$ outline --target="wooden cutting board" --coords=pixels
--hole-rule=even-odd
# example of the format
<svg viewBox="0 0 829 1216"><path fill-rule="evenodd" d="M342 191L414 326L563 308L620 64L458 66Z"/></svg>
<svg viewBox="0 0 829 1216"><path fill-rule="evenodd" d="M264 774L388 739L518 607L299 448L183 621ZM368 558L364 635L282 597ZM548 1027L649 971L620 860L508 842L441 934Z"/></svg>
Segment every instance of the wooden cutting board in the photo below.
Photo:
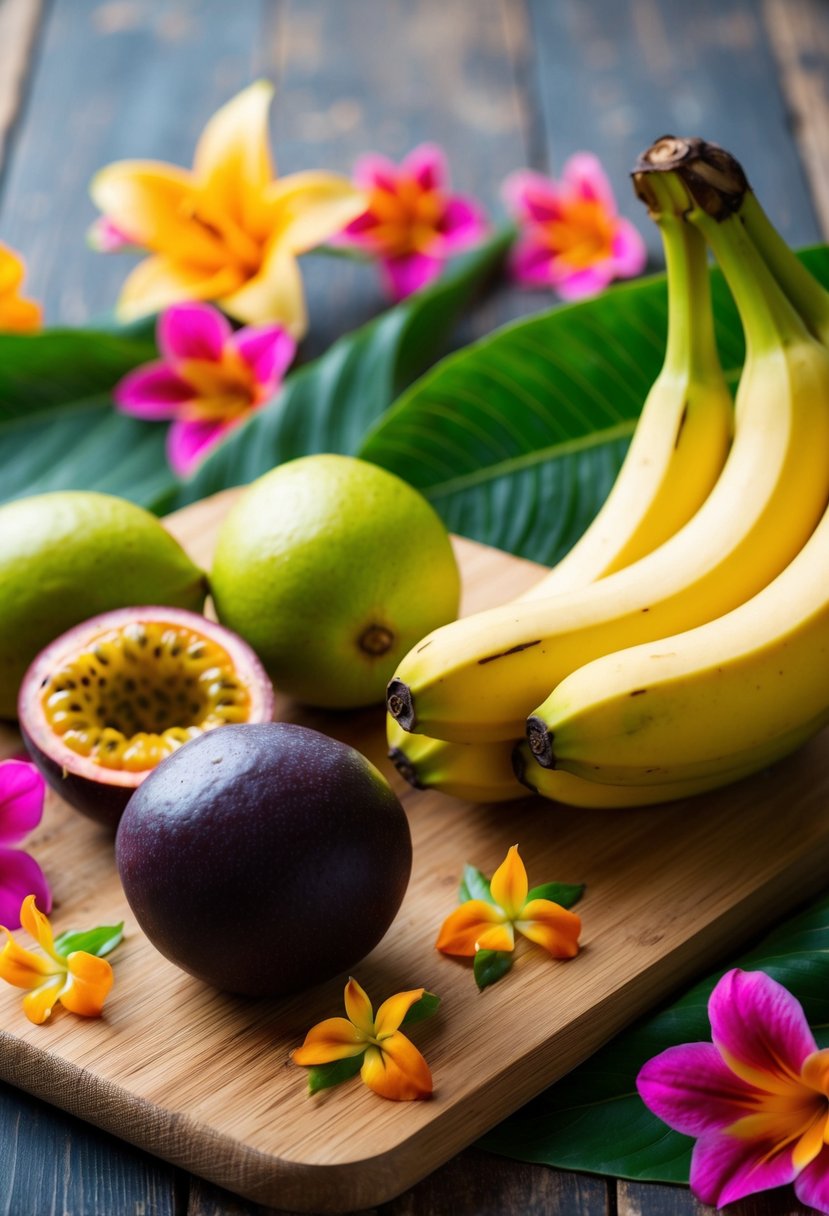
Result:
<svg viewBox="0 0 829 1216"><path fill-rule="evenodd" d="M821 888L829 871L829 760L826 735L772 771L712 795L641 811L583 811L532 798L499 806L474 805L405 786L385 759L382 709L325 716L281 702L277 715L313 725L356 745L388 774L408 811L414 843L414 869L403 907L385 939L354 972L376 1003L402 989L423 985L443 998L440 1014L410 1031L432 1068L436 1089L431 1101L396 1104L377 1097L356 1079L309 1099L305 1073L288 1058L315 1021L342 1013L343 976L288 1000L245 1000L214 991L164 960L140 933L120 890L109 837L50 795L43 823L28 845L48 874L56 898L52 920L57 931L125 920L127 937L113 958L117 982L101 1020L83 1020L58 1009L46 1025L36 1028L22 1016L20 991L0 986L0 1077L168 1160L260 1203L298 1211L343 1212L378 1204L403 1191L580 1062L632 1020L705 969L733 955L751 937ZM459 874L468 860L489 874L518 841L533 884L554 880L588 884L582 904L583 951L571 962L555 962L525 941L510 976L479 994L467 963L440 956L432 945L441 921L455 905ZM467 612L511 598L538 577L538 566L459 540ZM207 563L215 529L235 492L228 492L171 516L170 526L198 561ZM20 745L8 729L0 740L5 755Z"/></svg>

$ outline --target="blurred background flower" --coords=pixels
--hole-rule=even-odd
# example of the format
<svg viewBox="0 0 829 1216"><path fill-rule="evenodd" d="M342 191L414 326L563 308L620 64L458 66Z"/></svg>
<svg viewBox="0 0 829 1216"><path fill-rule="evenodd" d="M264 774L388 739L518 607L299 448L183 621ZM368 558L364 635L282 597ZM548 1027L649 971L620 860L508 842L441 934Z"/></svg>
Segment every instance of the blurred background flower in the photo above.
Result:
<svg viewBox="0 0 829 1216"><path fill-rule="evenodd" d="M0 330L26 333L39 331L42 323L42 310L40 305L34 301L23 297L20 293L25 273L25 267L22 259L8 247L0 243Z"/></svg>

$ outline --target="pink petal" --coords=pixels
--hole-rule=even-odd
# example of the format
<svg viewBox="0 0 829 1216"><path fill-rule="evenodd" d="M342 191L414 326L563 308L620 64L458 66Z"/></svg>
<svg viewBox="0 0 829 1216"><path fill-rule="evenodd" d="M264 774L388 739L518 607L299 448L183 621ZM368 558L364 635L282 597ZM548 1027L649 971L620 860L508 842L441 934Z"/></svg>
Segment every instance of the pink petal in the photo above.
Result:
<svg viewBox="0 0 829 1216"><path fill-rule="evenodd" d="M609 262L605 261L576 271L562 269L560 264L554 268L553 279L556 292L562 300L571 302L590 298L602 292L612 281L613 274Z"/></svg>
<svg viewBox="0 0 829 1216"><path fill-rule="evenodd" d="M824 1148L816 1159L806 1166L795 1181L794 1188L798 1199L804 1206L814 1208L819 1212L829 1213L829 1148Z"/></svg>
<svg viewBox="0 0 829 1216"><path fill-rule="evenodd" d="M644 270L647 260L647 248L643 238L635 226L628 219L620 218L616 222L612 245L612 263L614 275L620 277L630 277L639 274Z"/></svg>
<svg viewBox="0 0 829 1216"><path fill-rule="evenodd" d="M233 332L230 323L220 311L208 304L194 301L171 306L159 318L157 334L158 347L163 358L169 363L191 360L221 361L223 348Z"/></svg>
<svg viewBox="0 0 829 1216"><path fill-rule="evenodd" d="M553 259L549 246L529 233L526 237L518 241L512 252L509 265L510 273L515 281L525 286L550 288L553 284Z"/></svg>
<svg viewBox="0 0 829 1216"><path fill-rule="evenodd" d="M18 760L8 760L0 764L0 840L8 844L19 841L39 824L42 817L45 792L45 781L31 762Z"/></svg>
<svg viewBox="0 0 829 1216"><path fill-rule="evenodd" d="M369 237L379 222L375 214L369 209L352 221L338 234L332 239L332 243L365 243L365 239Z"/></svg>
<svg viewBox="0 0 829 1216"><path fill-rule="evenodd" d="M174 473L179 476L187 477L207 454L210 448L214 446L232 426L233 424L198 421L179 420L173 423L168 432L166 448L168 461Z"/></svg>
<svg viewBox="0 0 829 1216"><path fill-rule="evenodd" d="M738 1078L723 1061L714 1044L692 1043L670 1048L648 1061L642 1068L637 1078L637 1087L641 1097L650 1110L673 1129L694 1137L728 1126L751 1111L751 1097L757 1092L755 1088Z"/></svg>
<svg viewBox="0 0 829 1216"><path fill-rule="evenodd" d="M177 415L179 406L193 399L194 388L162 362L153 362L138 368L127 374L114 388L113 397L120 411L149 420L159 420L173 418Z"/></svg>
<svg viewBox="0 0 829 1216"><path fill-rule="evenodd" d="M441 249L444 255L448 256L479 241L487 231L487 222L483 211L475 200L461 196L454 196L449 198L439 224L441 239Z"/></svg>
<svg viewBox="0 0 829 1216"><path fill-rule="evenodd" d="M375 153L367 153L358 158L355 165L352 177L354 183L358 188L369 191L378 188L392 193L396 192L398 171L397 166L387 158Z"/></svg>
<svg viewBox="0 0 829 1216"><path fill-rule="evenodd" d="M270 393L275 390L294 358L296 351L296 341L280 326L249 326L238 331L230 340L230 345L251 369L258 385Z"/></svg>
<svg viewBox="0 0 829 1216"><path fill-rule="evenodd" d="M38 908L47 913L51 910L52 903L51 894L47 881L38 863L25 851L14 849L0 848L0 924L9 929L20 928L20 908L27 895L35 894Z"/></svg>
<svg viewBox="0 0 829 1216"><path fill-rule="evenodd" d="M424 287L439 276L443 264L441 259L424 253L415 253L404 257L382 259L381 264L388 287L394 299L399 301Z"/></svg>
<svg viewBox="0 0 829 1216"><path fill-rule="evenodd" d="M449 182L449 174L445 153L441 147L433 143L424 143L411 151L402 162L400 169L401 174L414 179L424 191L441 190L448 188Z"/></svg>
<svg viewBox="0 0 829 1216"><path fill-rule="evenodd" d="M610 184L599 159L594 154L581 152L571 156L565 164L562 175L562 185L570 193L585 200L598 202L611 216L616 214L616 201Z"/></svg>
<svg viewBox="0 0 829 1216"><path fill-rule="evenodd" d="M135 248L137 244L107 216L101 215L93 222L88 231L88 238L90 246L97 252L112 253Z"/></svg>
<svg viewBox="0 0 829 1216"><path fill-rule="evenodd" d="M736 1201L748 1195L791 1183L795 1176L791 1149L768 1157L766 1143L713 1133L698 1140L692 1154L690 1177L691 1190L703 1202L719 1208Z"/></svg>
<svg viewBox="0 0 829 1216"><path fill-rule="evenodd" d="M559 198L560 192L556 183L550 178L531 170L520 170L508 176L502 185L502 194L509 210L518 220L545 223L558 218L561 213Z"/></svg>
<svg viewBox="0 0 829 1216"><path fill-rule="evenodd" d="M726 1053L742 1066L771 1078L785 1079L790 1087L792 1081L784 1075L787 1070L799 1077L802 1064L807 1055L816 1050L815 1042L800 1004L784 987L763 972L746 972L736 969L723 976L711 994L708 1008L714 1042L720 1051Z"/></svg>

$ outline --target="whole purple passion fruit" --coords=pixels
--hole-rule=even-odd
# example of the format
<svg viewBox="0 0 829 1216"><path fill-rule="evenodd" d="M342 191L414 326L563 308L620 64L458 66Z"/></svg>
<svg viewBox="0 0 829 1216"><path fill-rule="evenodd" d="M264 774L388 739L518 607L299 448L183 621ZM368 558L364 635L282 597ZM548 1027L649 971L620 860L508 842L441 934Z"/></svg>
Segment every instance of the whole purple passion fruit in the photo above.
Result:
<svg viewBox="0 0 829 1216"><path fill-rule="evenodd" d="M403 899L411 869L411 840L405 811L381 773L360 752L317 731L285 722L231 726L204 735L162 762L133 795L120 822L116 839L116 862L128 902L142 930L159 951L184 970L220 989L247 995L282 995L324 981L361 960L384 936Z"/></svg>
<svg viewBox="0 0 829 1216"><path fill-rule="evenodd" d="M28 752L49 783L67 802L86 815L114 828L132 793L161 761L189 741L228 723L269 721L273 713L273 691L266 673L250 647L230 631L193 612L167 607L124 608L87 620L57 638L37 656L23 679L18 704L20 727Z"/></svg>

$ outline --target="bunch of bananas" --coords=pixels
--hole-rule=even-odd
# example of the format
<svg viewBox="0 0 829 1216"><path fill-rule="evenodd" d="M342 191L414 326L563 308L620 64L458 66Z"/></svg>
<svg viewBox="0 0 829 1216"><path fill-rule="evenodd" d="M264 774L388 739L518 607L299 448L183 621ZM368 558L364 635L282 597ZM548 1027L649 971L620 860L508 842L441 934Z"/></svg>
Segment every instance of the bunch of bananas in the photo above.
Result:
<svg viewBox="0 0 829 1216"><path fill-rule="evenodd" d="M790 753L829 720L829 295L810 275L765 216L734 157L703 140L663 137L640 158L634 173L635 188L662 232L668 271L668 335L664 366L649 394L616 484L597 518L567 556L519 599L446 625L424 638L403 660L388 689L390 755L412 782L482 801L521 797L527 786L554 800L587 807L635 806L675 799L735 781ZM712 249L737 304L746 339L746 360L734 402L730 398L716 352L706 250Z"/></svg>

